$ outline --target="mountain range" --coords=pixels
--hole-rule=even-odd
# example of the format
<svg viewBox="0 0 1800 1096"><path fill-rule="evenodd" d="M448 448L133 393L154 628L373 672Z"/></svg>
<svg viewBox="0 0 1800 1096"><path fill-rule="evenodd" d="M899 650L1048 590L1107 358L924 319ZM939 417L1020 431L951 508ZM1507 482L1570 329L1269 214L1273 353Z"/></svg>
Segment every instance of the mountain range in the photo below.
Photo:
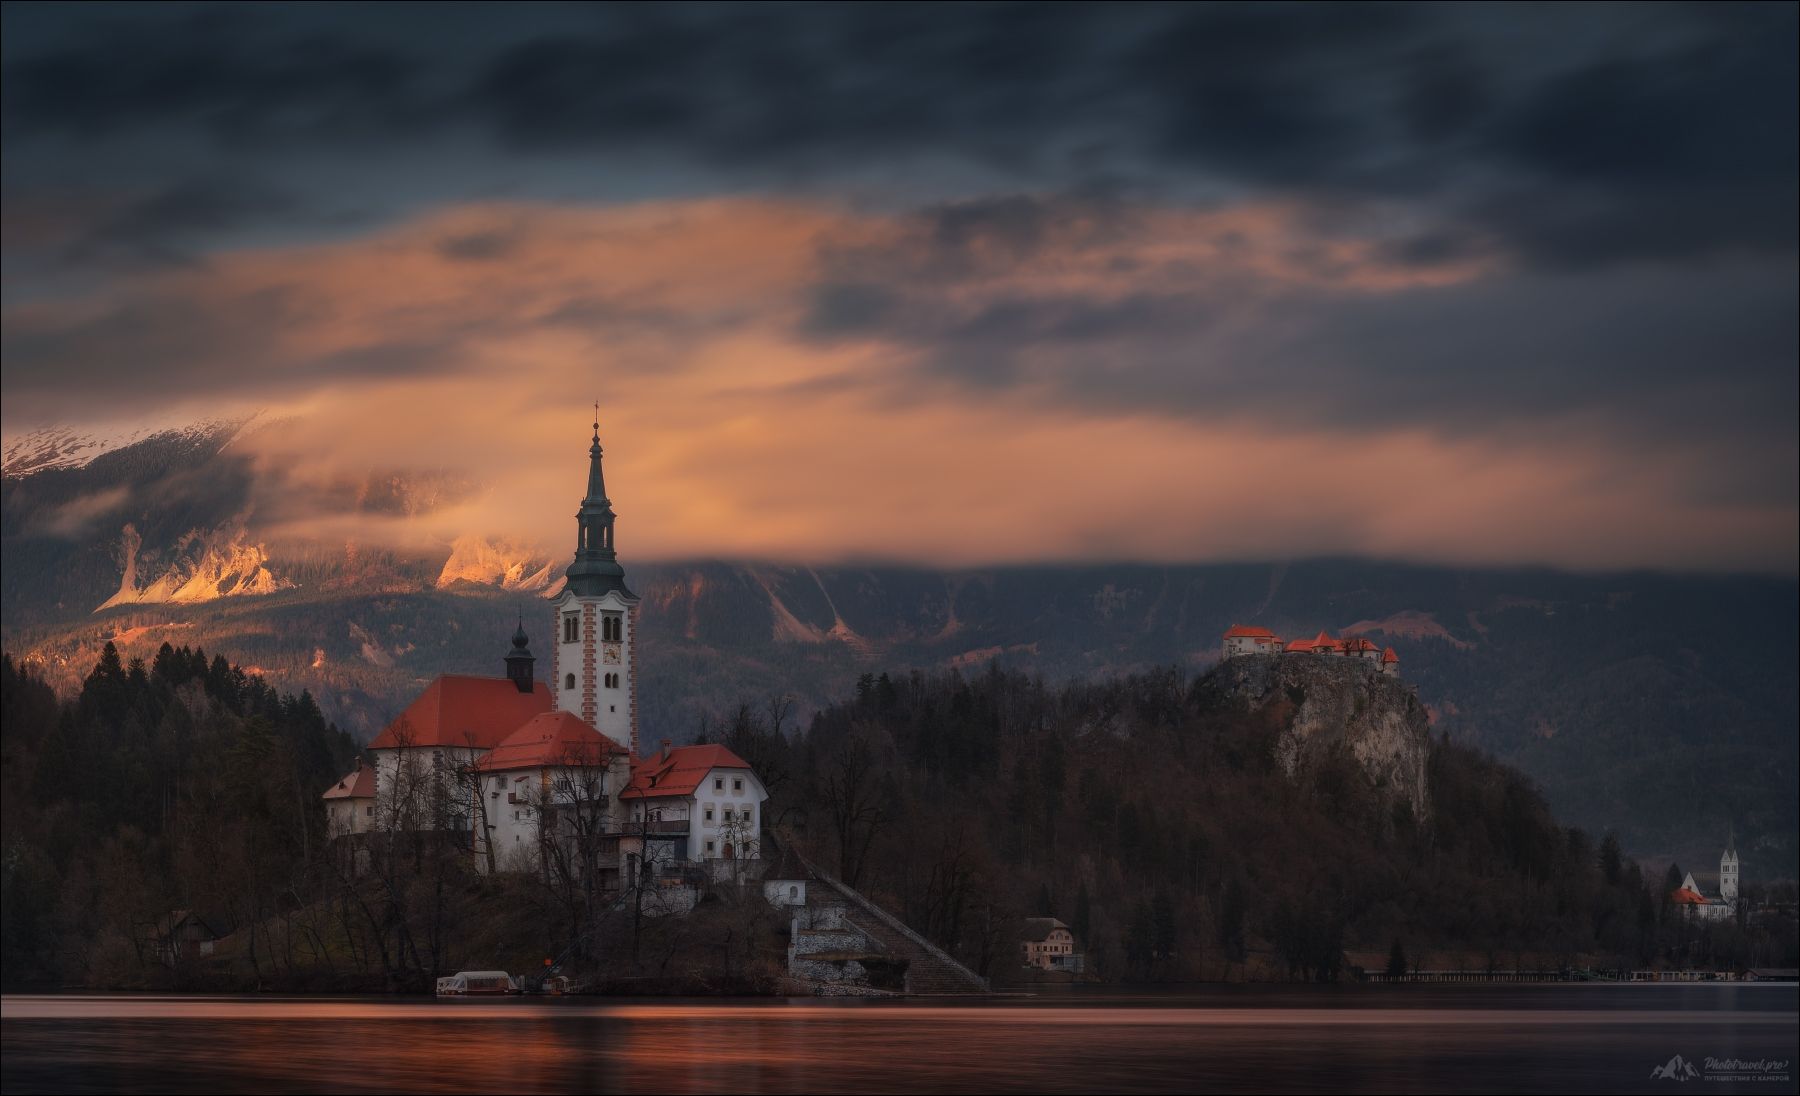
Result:
<svg viewBox="0 0 1800 1096"><path fill-rule="evenodd" d="M1524 568L1468 569L1354 559L1179 565L1101 563L957 569L718 560L637 561L622 543L631 586L643 598L641 699L645 741L690 739L740 705L789 696L797 719L851 692L860 675L1004 664L1065 681L1173 664L1195 673L1218 660L1220 632L1233 623L1265 625L1286 636L1355 632L1395 648L1436 733L1480 746L1532 775L1566 824L1617 832L1636 855L1707 866L1733 831L1750 874L1794 874L1797 856L1796 624L1800 587L1784 578L1661 574L1575 574ZM284 690L307 689L342 727L369 737L437 672L497 673L515 620L548 639L546 596L558 589L564 552L472 530L391 546L306 535L280 485L237 442L258 420L228 420L106 439L53 430L8 441L0 501L0 626L8 652L36 663L57 687L68 691L110 640L128 657L150 657L162 642L203 646L261 673ZM393 468L310 491L311 512L430 516L472 488L455 475Z"/></svg>

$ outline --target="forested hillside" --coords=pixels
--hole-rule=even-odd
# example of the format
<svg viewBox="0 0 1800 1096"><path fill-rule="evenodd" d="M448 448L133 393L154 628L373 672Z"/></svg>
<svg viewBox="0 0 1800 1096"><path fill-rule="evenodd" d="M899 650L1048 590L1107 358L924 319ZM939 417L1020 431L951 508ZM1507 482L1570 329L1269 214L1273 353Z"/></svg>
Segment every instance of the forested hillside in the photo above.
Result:
<svg viewBox="0 0 1800 1096"><path fill-rule="evenodd" d="M1796 954L1792 923L1695 927L1666 903L1666 878L1651 877L1621 853L1618 841L1560 825L1527 777L1439 734L1425 740L1429 809L1416 813L1404 788L1384 786L1346 739L1285 766L1276 751L1308 697L1258 706L1221 670L1194 679L1177 669L1059 687L993 666L972 674L863 676L855 699L820 711L792 740L777 732L785 712L742 708L716 735L752 762L772 786L769 817L783 820L839 876L903 910L907 921L981 971L1002 969L1012 953L1016 917L1052 914L1070 923L1089 947L1094 969L1106 978L1338 977L1353 955L1435 955L1460 965L1638 966L1658 962L1771 963Z"/></svg>

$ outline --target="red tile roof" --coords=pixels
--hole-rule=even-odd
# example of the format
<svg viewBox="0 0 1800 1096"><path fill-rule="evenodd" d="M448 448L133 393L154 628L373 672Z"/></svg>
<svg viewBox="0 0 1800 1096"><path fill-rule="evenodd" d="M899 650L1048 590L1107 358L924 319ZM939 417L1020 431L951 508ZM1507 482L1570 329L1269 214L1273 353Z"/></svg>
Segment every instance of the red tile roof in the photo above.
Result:
<svg viewBox="0 0 1800 1096"><path fill-rule="evenodd" d="M1672 892L1671 898L1676 904L1689 905L1704 905L1709 904L1708 899L1696 892L1685 887L1681 887Z"/></svg>
<svg viewBox="0 0 1800 1096"><path fill-rule="evenodd" d="M499 772L550 767L605 766L613 755L625 753L623 749L572 713L565 711L554 711L535 716L478 760L474 767L481 771Z"/></svg>
<svg viewBox="0 0 1800 1096"><path fill-rule="evenodd" d="M721 768L750 770L750 765L723 745L700 745L674 748L640 761L634 768L631 780L620 798L654 798L692 795L712 769Z"/></svg>
<svg viewBox="0 0 1800 1096"><path fill-rule="evenodd" d="M1341 650L1343 645L1341 641L1331 637L1326 631L1322 630L1310 644L1310 649L1315 649L1323 648L1331 650Z"/></svg>
<svg viewBox="0 0 1800 1096"><path fill-rule="evenodd" d="M1381 662L1385 664L1396 663L1400 661L1396 653L1392 647L1386 647L1382 653Z"/></svg>
<svg viewBox="0 0 1800 1096"><path fill-rule="evenodd" d="M376 774L374 768L362 765L359 760L358 768L322 794L323 799L357 798L373 798L376 794Z"/></svg>
<svg viewBox="0 0 1800 1096"><path fill-rule="evenodd" d="M509 679L460 675L441 675L368 745L374 749L403 746L493 748L527 720L552 708L552 698L546 683L536 682L532 693L521 693Z"/></svg>
<svg viewBox="0 0 1800 1096"><path fill-rule="evenodd" d="M1266 638L1271 639L1276 638L1273 632L1265 628L1254 626L1246 626L1233 624L1224 634L1224 638Z"/></svg>
<svg viewBox="0 0 1800 1096"><path fill-rule="evenodd" d="M1361 637L1348 637L1341 641L1345 651L1358 652L1379 650L1378 646L1371 640Z"/></svg>

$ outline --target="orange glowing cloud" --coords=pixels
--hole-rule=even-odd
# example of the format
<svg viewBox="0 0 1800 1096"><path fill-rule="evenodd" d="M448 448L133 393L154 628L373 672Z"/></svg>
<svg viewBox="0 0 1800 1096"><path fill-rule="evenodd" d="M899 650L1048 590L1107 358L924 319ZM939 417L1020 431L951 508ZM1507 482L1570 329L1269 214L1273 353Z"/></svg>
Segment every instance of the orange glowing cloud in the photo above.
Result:
<svg viewBox="0 0 1800 1096"><path fill-rule="evenodd" d="M268 404L284 422L243 439L272 479L293 489L374 467L452 469L481 488L407 517L293 514L279 534L440 543L467 532L532 537L562 554L583 480L589 404L597 398L626 557L739 556L817 560L868 558L950 564L1083 558L1189 560L1350 553L1467 563L1792 568L1797 536L1792 503L1712 502L1676 488L1694 454L1615 442L1576 412L1523 445L1500 433L1460 436L1419 424L1350 426L1221 409L1207 415L1101 398L1086 402L1049 391L1077 360L1102 392L1115 372L1125 387L1142 334L1126 323L1019 354L1008 383L982 385L921 365L933 351L904 335L907 319L818 336L819 286L834 279L926 287L946 326L978 324L997 302L1170 300L1232 305L1222 325L1268 316L1293 294L1344 299L1436 292L1496 275L1479 256L1423 266L1389 259L1379 239L1319 229L1299 206L1272 204L1203 210L1054 210L1013 231L970 231L950 241L905 218L796 203L735 200L599 208L468 206L339 243L221 255L204 267L137 277L91 298L23 303L6 312L8 329L99 387L121 361L157 369L172 398L208 391ZM39 413L79 414L82 401L8 377L9 391ZM1195 336L1196 372L1235 369L1217 345Z"/></svg>

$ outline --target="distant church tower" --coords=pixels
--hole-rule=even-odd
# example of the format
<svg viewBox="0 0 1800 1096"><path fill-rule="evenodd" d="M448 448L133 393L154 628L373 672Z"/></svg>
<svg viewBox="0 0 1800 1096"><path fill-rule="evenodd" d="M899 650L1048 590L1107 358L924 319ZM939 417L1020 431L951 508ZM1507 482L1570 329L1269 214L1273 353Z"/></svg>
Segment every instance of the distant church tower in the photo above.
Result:
<svg viewBox="0 0 1800 1096"><path fill-rule="evenodd" d="M1739 859L1735 849L1735 836L1733 832L1728 838L1728 844L1721 858L1719 879L1720 895L1727 903L1736 903L1739 891Z"/></svg>
<svg viewBox="0 0 1800 1096"><path fill-rule="evenodd" d="M570 711L637 756L638 732L635 674L635 638L639 600L625 585L623 569L617 561L614 542L615 515L605 489L597 420L591 445L587 492L578 514L578 541L573 561L566 571L566 586L557 601L552 683L560 709Z"/></svg>

